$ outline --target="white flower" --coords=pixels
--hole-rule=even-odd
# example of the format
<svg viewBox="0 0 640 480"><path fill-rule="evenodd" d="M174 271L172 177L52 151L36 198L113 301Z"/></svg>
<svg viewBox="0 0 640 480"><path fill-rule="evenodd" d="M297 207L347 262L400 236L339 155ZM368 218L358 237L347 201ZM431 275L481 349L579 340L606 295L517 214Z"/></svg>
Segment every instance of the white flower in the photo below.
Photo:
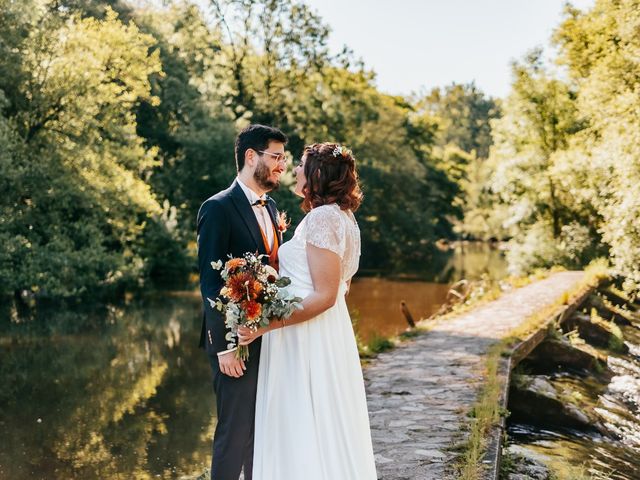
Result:
<svg viewBox="0 0 640 480"><path fill-rule="evenodd" d="M273 275L276 279L279 278L278 272L272 267L269 265L264 265L264 268L268 276L269 275Z"/></svg>
<svg viewBox="0 0 640 480"><path fill-rule="evenodd" d="M333 157L337 157L338 155L342 155L343 151L342 146L336 146L333 151L332 153Z"/></svg>
<svg viewBox="0 0 640 480"><path fill-rule="evenodd" d="M212 268L216 270L220 270L222 268L223 264L224 263L220 260L219 260L215 262L211 262L211 264Z"/></svg>

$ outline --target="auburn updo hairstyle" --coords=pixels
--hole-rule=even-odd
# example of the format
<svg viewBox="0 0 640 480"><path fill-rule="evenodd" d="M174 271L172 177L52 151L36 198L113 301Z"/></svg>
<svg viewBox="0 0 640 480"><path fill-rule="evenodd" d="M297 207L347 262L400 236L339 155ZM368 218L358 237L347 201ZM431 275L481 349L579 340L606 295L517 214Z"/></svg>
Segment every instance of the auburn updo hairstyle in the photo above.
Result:
<svg viewBox="0 0 640 480"><path fill-rule="evenodd" d="M336 143L317 143L306 146L303 153L304 163L304 174L306 178L306 184L303 188L304 199L302 203L303 211L308 212L312 209L322 205L336 203L343 211L348 209L355 211L361 204L363 195L359 185L355 162L352 152Z"/></svg>

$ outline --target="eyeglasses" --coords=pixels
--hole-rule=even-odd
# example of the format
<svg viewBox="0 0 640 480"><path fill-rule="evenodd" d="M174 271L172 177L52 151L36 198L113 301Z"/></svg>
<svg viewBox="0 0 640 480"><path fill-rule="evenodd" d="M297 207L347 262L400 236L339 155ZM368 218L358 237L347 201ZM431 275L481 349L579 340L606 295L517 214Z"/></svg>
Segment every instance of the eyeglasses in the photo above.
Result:
<svg viewBox="0 0 640 480"><path fill-rule="evenodd" d="M274 153L266 151L258 151L258 153L269 155L274 158L277 162L282 163L287 163L287 159L285 154L283 153Z"/></svg>

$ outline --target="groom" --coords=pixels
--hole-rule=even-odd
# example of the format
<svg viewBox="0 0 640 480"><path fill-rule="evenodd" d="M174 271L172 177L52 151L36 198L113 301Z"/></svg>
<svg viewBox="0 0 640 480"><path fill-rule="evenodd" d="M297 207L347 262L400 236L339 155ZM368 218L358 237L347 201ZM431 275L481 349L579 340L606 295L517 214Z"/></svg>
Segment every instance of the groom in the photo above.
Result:
<svg viewBox="0 0 640 480"><path fill-rule="evenodd" d="M211 263L219 260L226 261L229 255L237 258L250 251L267 255L272 265L277 265L277 250L282 240L277 224L275 202L265 194L278 187L281 175L286 169L285 146L288 138L278 129L255 124L246 128L236 137L235 156L238 175L230 187L207 199L200 208L197 218L197 235L200 284L204 307L204 315L199 346L206 348L213 373L213 384L216 397L218 422L214 436L211 480L237 480L243 467L245 479L250 480L252 475L255 404L261 342L256 340L249 347L250 358L245 362L235 357L235 340L227 336L224 315L210 306L209 300L218 297L223 284L219 271L213 269Z"/></svg>

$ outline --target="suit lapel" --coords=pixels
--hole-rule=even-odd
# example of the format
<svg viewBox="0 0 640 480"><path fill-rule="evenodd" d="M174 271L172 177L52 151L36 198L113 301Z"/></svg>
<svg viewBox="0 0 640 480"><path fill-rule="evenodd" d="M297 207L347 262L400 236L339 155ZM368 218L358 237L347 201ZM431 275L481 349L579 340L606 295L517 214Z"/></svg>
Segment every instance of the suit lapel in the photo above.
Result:
<svg viewBox="0 0 640 480"><path fill-rule="evenodd" d="M268 197L268 202L266 207L267 209L276 232L278 239L278 245L282 245L282 233L278 227L277 216L277 210L275 205L275 201L272 198Z"/></svg>
<svg viewBox="0 0 640 480"><path fill-rule="evenodd" d="M236 180L232 185L231 195L234 205L247 227L256 245L257 249L260 253L265 253L264 245L262 240L262 236L259 225L252 208L246 196Z"/></svg>

